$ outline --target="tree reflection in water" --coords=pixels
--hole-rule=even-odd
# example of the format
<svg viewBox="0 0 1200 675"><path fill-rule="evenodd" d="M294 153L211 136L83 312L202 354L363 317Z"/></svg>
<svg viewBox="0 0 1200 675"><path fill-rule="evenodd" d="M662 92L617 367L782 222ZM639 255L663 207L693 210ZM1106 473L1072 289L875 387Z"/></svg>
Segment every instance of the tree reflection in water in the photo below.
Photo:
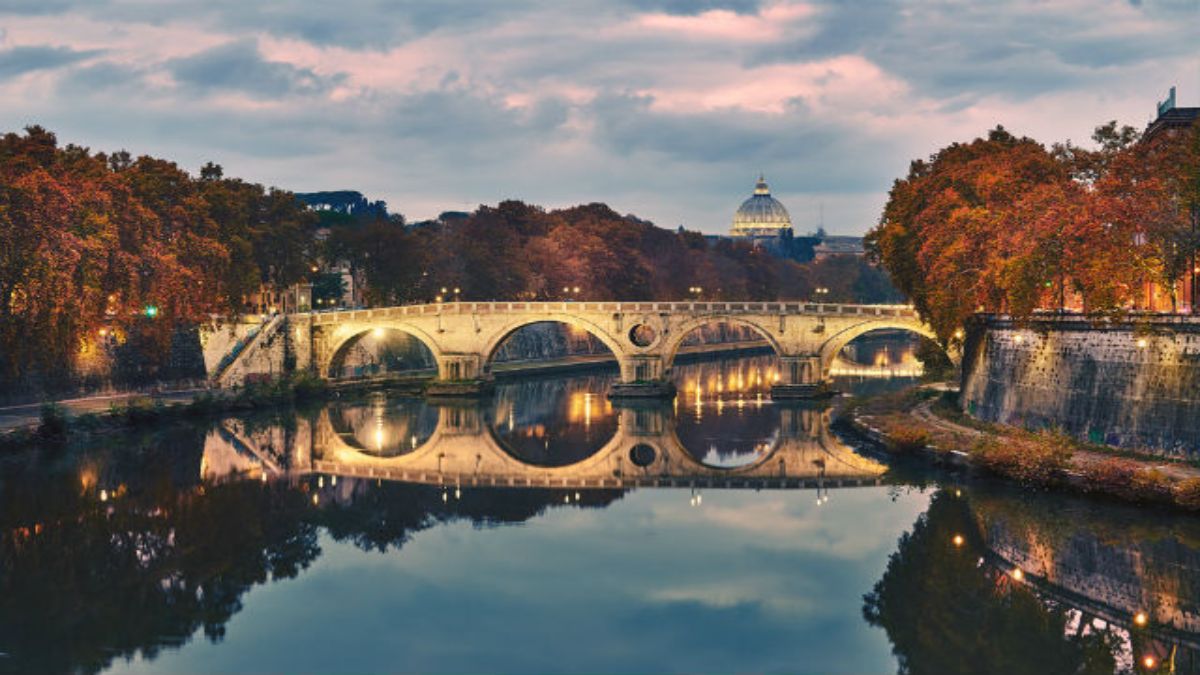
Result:
<svg viewBox="0 0 1200 675"><path fill-rule="evenodd" d="M928 510L918 518L911 532L903 534L882 578L864 598L863 616L869 623L886 629L900 663L900 672L916 674L985 673L1113 673L1115 665L1116 636L1106 631L1068 632L1068 609L1045 601L1003 571L990 568L984 563L985 545L967 502L945 490L934 493Z"/></svg>
<svg viewBox="0 0 1200 675"><path fill-rule="evenodd" d="M187 439L177 437L159 446L178 454L183 461L171 461L169 453L148 447L120 453L91 454L80 462L6 463L0 471L3 500L0 522L0 650L8 654L2 665L21 672L95 671L115 657L140 653L153 657L161 647L183 643L200 628L212 641L222 638L225 622L241 608L240 597L249 587L272 578L292 578L319 554L316 526L302 517L306 507L305 495L284 486L248 482L208 485L198 483L202 435ZM132 458L145 461L137 470L126 471Z"/></svg>
<svg viewBox="0 0 1200 675"><path fill-rule="evenodd" d="M183 645L200 629L213 642L223 639L226 622L242 608L241 598L253 585L295 577L321 554L317 536L321 530L364 549L400 548L415 531L463 518L483 527L528 520L552 506L605 506L624 493L612 490L583 492L541 489L477 490L455 494L430 486L347 480L320 489L311 480L268 482L256 480L200 481L205 428L183 427L163 433L114 440L110 445L63 457L39 455L0 463L0 653L0 670L19 672L99 671L119 657L155 657L162 648Z"/></svg>

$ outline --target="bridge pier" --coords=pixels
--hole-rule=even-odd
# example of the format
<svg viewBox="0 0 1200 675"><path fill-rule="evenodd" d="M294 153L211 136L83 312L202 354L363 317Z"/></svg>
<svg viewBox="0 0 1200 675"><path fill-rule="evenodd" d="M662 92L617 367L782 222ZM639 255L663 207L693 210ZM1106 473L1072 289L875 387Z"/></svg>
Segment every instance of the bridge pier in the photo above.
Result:
<svg viewBox="0 0 1200 675"><path fill-rule="evenodd" d="M771 388L771 398L778 400L816 399L831 396L832 392L823 376L820 356L780 356L781 372L780 381Z"/></svg>
<svg viewBox="0 0 1200 675"><path fill-rule="evenodd" d="M666 375L663 356L656 354L638 354L620 359L621 381L613 385L608 394L609 399L650 399L673 398L676 393L675 385Z"/></svg>
<svg viewBox="0 0 1200 675"><path fill-rule="evenodd" d="M476 397L490 395L494 389L494 377L489 373L484 373L481 363L482 359L479 354L461 353L444 354L438 361L439 378L426 385L425 394L432 397Z"/></svg>

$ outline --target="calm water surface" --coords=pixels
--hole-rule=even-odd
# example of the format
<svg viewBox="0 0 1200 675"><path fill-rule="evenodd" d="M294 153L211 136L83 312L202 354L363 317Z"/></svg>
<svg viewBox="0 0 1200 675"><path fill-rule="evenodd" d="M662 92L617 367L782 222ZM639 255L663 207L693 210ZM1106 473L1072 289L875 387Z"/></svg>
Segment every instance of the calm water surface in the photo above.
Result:
<svg viewBox="0 0 1200 675"><path fill-rule="evenodd" d="M596 374L509 381L483 404L440 405L379 397L334 403L321 408L134 433L79 449L51 450L1 463L0 669L17 671L207 672L322 671L584 671L892 673L1158 671L1196 672L1200 632L1200 528L1193 518L1140 511L1096 501L1032 493L882 463L831 433L825 408L773 404L767 395L775 366L770 357L746 357L676 367L680 393L673 405L620 408L603 397L611 376ZM868 379L842 388L896 386Z"/></svg>

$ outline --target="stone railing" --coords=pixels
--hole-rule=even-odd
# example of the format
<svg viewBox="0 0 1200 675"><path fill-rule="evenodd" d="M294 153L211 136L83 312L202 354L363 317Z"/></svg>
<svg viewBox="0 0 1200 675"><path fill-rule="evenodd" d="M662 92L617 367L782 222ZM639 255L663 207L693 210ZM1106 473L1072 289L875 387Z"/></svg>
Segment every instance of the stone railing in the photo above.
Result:
<svg viewBox="0 0 1200 675"><path fill-rule="evenodd" d="M631 313L648 312L721 315L752 314L871 316L918 319L917 312L909 305L871 305L789 302L592 302L580 301L531 302L453 302L313 313L313 323L329 323L406 316L423 316L443 314L582 313Z"/></svg>

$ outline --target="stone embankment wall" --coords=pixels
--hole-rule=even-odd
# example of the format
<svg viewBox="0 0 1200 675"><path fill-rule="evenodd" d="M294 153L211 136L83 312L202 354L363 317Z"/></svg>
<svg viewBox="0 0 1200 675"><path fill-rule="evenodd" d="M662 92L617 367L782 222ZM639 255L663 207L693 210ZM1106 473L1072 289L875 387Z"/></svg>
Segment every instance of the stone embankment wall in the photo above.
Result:
<svg viewBox="0 0 1200 675"><path fill-rule="evenodd" d="M1094 325L1079 317L1040 318L1023 327L1003 317L985 317L968 331L964 352L961 403L966 412L984 420L1034 428L1059 427L1085 440L1125 447L1149 448L1200 459L1200 320L1189 317L1153 317L1129 322Z"/></svg>

